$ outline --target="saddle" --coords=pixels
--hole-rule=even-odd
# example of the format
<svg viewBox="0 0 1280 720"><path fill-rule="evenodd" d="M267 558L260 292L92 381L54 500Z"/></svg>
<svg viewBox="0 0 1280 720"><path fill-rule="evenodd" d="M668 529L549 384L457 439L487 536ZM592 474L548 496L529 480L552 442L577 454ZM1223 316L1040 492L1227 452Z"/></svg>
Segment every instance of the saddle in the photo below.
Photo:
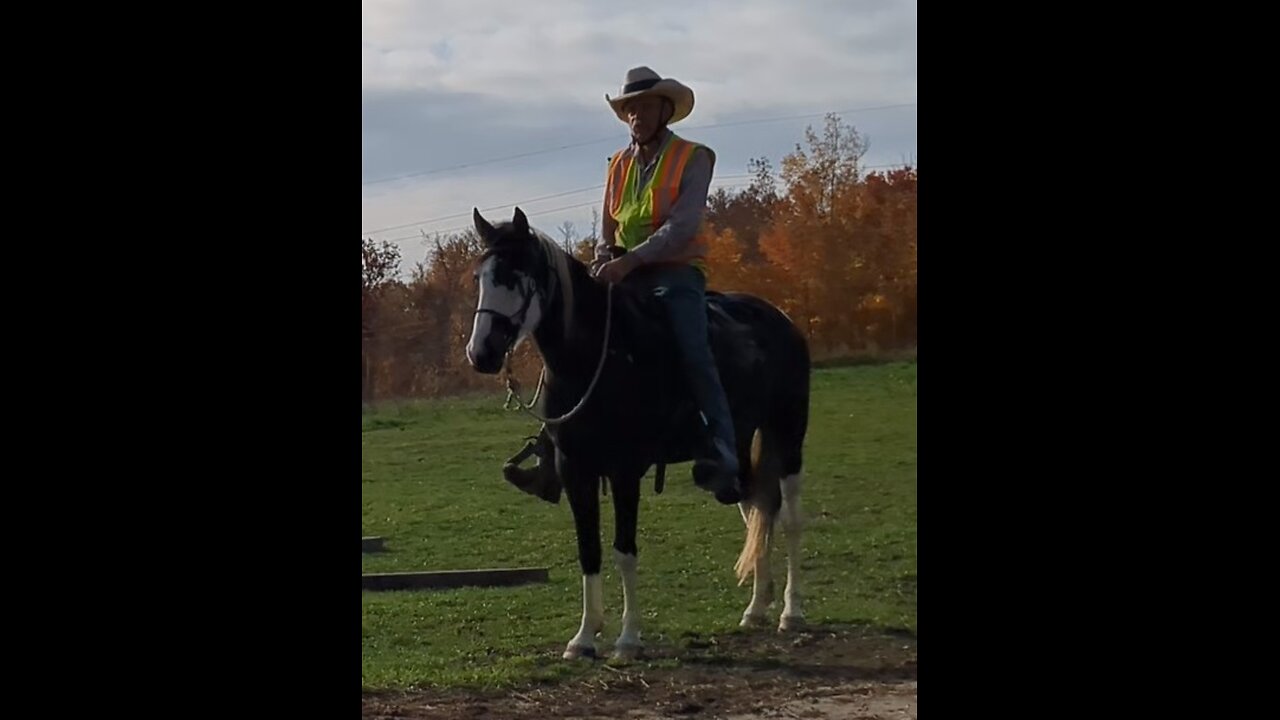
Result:
<svg viewBox="0 0 1280 720"><path fill-rule="evenodd" d="M633 334L647 341L633 342L628 349L635 363L666 368L662 374L673 381L662 393L674 400L671 414L663 425L667 430L659 444L655 469L655 492L660 494L664 487L668 450L674 450L670 456L678 455L682 446L679 437L696 416L696 409L679 366L679 358L675 355L676 342L660 299L651 293L629 292L621 305L631 314ZM705 290L708 338L722 383L731 397L734 386L750 382L750 377L763 357L750 326L734 314L736 310L743 318L751 312L731 295L711 290ZM610 249L611 259L617 259L628 251L614 245ZM621 308L615 303L615 312Z"/></svg>
<svg viewBox="0 0 1280 720"><path fill-rule="evenodd" d="M705 293L709 339L713 356L722 375L733 367L726 367L725 358L735 358L735 365L754 362L761 356L749 326L734 316L731 311L739 307L731 295L708 289ZM662 341L655 346L670 350L676 346L667 320L666 313L658 298L646 293L638 293L631 296L636 301L632 304L633 316L643 324L636 330L643 334L659 337ZM626 249L616 245L610 247L610 259L618 259L627 253ZM623 284L627 285L629 281L624 279Z"/></svg>

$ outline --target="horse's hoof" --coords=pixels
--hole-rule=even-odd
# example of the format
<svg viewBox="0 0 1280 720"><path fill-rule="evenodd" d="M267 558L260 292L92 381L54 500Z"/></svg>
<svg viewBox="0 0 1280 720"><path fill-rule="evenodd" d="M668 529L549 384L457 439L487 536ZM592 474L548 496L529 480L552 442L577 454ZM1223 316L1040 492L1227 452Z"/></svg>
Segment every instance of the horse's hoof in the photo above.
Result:
<svg viewBox="0 0 1280 720"><path fill-rule="evenodd" d="M757 627L762 627L768 624L769 620L767 616L763 614L756 615L744 614L740 623L740 627L748 628Z"/></svg>
<svg viewBox="0 0 1280 720"><path fill-rule="evenodd" d="M794 615L790 616L782 616L779 623L778 630L780 632L799 630L805 628L805 620L803 616L799 615Z"/></svg>
<svg viewBox="0 0 1280 720"><path fill-rule="evenodd" d="M638 644L627 644L623 645L616 645L610 659L618 661L627 662L638 660L642 647Z"/></svg>
<svg viewBox="0 0 1280 720"><path fill-rule="evenodd" d="M566 649L562 657L566 660L573 660L582 658L597 659L597 654L594 647L575 645L570 644Z"/></svg>

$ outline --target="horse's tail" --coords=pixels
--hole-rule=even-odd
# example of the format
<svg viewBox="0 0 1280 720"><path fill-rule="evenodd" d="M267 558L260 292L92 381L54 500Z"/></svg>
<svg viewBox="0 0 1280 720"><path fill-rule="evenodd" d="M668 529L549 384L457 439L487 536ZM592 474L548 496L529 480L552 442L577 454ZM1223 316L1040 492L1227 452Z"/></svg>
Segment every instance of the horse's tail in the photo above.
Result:
<svg viewBox="0 0 1280 720"><path fill-rule="evenodd" d="M750 472L747 479L747 493L740 507L746 527L746 535L743 548L734 568L741 586L756 570L757 563L766 557L772 538L773 530L781 505L781 461L770 433L761 429L753 433L750 457Z"/></svg>

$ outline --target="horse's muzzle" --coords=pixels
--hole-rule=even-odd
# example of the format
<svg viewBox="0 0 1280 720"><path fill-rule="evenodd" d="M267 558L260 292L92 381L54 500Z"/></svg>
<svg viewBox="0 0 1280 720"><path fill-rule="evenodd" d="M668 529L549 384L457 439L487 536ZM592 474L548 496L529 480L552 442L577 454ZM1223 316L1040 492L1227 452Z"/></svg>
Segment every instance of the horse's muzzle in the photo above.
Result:
<svg viewBox="0 0 1280 720"><path fill-rule="evenodd" d="M473 349L472 344L468 344L466 350L467 359L475 370L483 374L495 374L501 370L507 349L508 341L505 332L492 332L485 339L478 349Z"/></svg>
<svg viewBox="0 0 1280 720"><path fill-rule="evenodd" d="M483 374L496 374L502 368L502 356L498 354L485 353L479 358L471 359L471 363L474 369Z"/></svg>

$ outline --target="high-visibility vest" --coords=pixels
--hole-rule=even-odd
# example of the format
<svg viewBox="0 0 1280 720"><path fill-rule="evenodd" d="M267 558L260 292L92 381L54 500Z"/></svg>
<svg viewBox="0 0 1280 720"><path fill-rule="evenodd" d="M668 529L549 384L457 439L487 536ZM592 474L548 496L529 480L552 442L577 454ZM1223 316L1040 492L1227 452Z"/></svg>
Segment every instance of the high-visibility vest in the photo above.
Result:
<svg viewBox="0 0 1280 720"><path fill-rule="evenodd" d="M643 242L666 221L677 198L683 173L693 153L701 145L680 138L672 133L662 149L654 171L644 186L638 186L639 169L634 153L623 151L614 154L609 163L606 187L607 209L617 224L615 241L630 251ZM673 261L690 263L706 272L705 262L709 247L705 224L700 224L695 236L683 254Z"/></svg>

